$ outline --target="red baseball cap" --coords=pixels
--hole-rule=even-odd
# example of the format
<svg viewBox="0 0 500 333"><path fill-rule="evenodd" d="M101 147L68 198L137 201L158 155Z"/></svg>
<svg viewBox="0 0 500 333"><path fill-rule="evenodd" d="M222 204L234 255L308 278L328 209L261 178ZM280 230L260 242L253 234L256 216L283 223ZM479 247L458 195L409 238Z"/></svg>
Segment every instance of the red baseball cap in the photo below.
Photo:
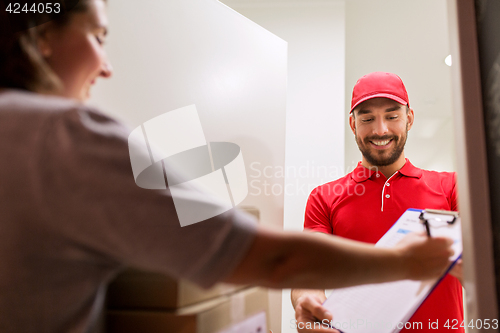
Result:
<svg viewBox="0 0 500 333"><path fill-rule="evenodd" d="M382 97L391 99L401 104L409 106L409 98L405 87L400 77L394 74L385 72L373 72L362 77L358 80L353 89L351 104L351 113L355 107L366 100L378 97Z"/></svg>

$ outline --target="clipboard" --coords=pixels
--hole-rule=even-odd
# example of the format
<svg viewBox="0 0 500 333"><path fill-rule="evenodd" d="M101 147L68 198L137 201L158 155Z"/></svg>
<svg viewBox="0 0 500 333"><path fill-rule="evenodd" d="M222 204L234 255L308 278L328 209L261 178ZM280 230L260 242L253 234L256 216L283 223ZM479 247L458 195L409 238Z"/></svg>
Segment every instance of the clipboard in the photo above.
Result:
<svg viewBox="0 0 500 333"><path fill-rule="evenodd" d="M441 277L429 280L421 281L406 280L377 284L373 284L337 289L332 292L323 305L332 313L334 318L330 326L344 333L397 333L403 329L411 317L462 255L462 241L460 217L457 212L429 210L408 209L379 241L374 246L379 247L393 247L407 234L413 232L420 232L424 230L422 217L431 222L428 225L432 236L444 236L450 238L454 241L453 245L454 255L450 258L451 263L447 270ZM428 323L423 321L420 327L412 327L410 328L426 331Z"/></svg>

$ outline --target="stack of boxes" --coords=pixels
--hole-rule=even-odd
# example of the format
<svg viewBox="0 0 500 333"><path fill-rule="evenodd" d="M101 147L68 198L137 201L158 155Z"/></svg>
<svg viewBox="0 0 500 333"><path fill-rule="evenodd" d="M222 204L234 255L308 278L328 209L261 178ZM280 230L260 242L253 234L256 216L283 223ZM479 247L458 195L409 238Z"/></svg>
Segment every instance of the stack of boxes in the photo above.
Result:
<svg viewBox="0 0 500 333"><path fill-rule="evenodd" d="M161 274L149 273L133 270L129 270L119 276L109 287L107 300L106 333L157 333L164 332L187 333L216 333L237 332L244 326L246 332L267 333L268 307L268 297L267 290L260 288L219 284L212 288L206 290L186 281L177 281ZM258 217L258 210L246 208L248 212Z"/></svg>

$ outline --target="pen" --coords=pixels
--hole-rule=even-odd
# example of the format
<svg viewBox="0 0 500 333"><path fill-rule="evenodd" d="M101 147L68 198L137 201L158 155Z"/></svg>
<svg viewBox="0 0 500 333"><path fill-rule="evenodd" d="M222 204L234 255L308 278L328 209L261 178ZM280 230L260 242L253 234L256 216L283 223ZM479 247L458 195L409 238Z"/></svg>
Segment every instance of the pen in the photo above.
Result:
<svg viewBox="0 0 500 333"><path fill-rule="evenodd" d="M427 219L424 219L424 223L426 230L428 238L429 237L431 237L429 224Z"/></svg>
<svg viewBox="0 0 500 333"><path fill-rule="evenodd" d="M423 210L420 214L419 219L424 225L426 230L427 236L430 237L431 237L430 229L429 225L428 220L424 218L424 212Z"/></svg>

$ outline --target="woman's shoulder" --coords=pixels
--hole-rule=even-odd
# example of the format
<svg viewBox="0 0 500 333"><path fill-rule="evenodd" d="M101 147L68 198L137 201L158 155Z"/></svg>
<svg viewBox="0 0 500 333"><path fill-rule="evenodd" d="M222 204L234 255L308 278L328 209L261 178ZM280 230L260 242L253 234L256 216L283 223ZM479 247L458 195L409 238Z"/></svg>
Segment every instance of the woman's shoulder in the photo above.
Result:
<svg viewBox="0 0 500 333"><path fill-rule="evenodd" d="M51 95L42 94L24 90L14 89L0 89L0 114L5 115L32 116L45 117L58 115L60 116L69 113L80 112L98 114L105 117L105 114L101 112L96 108L82 103L72 99Z"/></svg>
<svg viewBox="0 0 500 333"><path fill-rule="evenodd" d="M18 90L9 90L0 91L0 137L10 142L19 141L20 137L24 143L28 142L32 145L41 145L50 143L54 146L64 145L69 146L91 145L102 146L108 143L114 147L125 147L131 130L119 121L96 108L70 99Z"/></svg>
<svg viewBox="0 0 500 333"><path fill-rule="evenodd" d="M6 119L7 118L14 122L16 119L27 122L26 125L33 121L39 123L51 119L51 123L79 123L83 125L90 123L104 125L121 126L120 123L97 108L71 99L57 96L41 94L28 91L13 89L0 90L0 118Z"/></svg>

